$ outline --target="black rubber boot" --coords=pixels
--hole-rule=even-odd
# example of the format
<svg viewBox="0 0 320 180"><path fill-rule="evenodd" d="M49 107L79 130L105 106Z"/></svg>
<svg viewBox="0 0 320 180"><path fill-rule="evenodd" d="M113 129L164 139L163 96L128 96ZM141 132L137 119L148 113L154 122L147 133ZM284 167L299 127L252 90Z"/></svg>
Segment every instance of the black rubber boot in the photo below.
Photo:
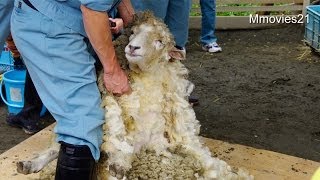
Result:
<svg viewBox="0 0 320 180"><path fill-rule="evenodd" d="M55 180L94 180L96 179L95 168L95 161L92 156L91 152L88 146L80 145L74 145L62 142L61 141L61 145L59 153L56 171Z"/></svg>

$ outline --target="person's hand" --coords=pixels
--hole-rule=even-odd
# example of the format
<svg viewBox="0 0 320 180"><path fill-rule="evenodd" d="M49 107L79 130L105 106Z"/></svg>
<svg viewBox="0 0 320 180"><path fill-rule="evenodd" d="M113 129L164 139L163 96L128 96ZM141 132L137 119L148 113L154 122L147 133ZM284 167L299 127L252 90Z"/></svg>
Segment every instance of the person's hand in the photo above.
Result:
<svg viewBox="0 0 320 180"><path fill-rule="evenodd" d="M16 47L11 35L9 35L6 41L7 47L11 52L14 58L16 58L20 57L20 54Z"/></svg>
<svg viewBox="0 0 320 180"><path fill-rule="evenodd" d="M115 26L114 27L110 26L112 34L116 34L120 33L120 32L123 28L124 27L123 22L124 21L120 18L109 18L109 22L110 21L115 23Z"/></svg>
<svg viewBox="0 0 320 180"><path fill-rule="evenodd" d="M118 96L122 95L123 94L130 94L132 90L131 89L127 76L123 70L121 69L119 65L116 65L111 71L109 70L105 70L103 76L106 89L110 92Z"/></svg>

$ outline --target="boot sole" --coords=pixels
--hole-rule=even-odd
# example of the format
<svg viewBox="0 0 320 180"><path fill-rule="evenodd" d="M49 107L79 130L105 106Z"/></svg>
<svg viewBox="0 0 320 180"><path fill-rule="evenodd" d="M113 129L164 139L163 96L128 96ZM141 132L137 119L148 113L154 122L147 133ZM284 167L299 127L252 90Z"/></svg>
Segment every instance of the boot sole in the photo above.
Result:
<svg viewBox="0 0 320 180"><path fill-rule="evenodd" d="M22 129L26 134L31 135L35 134L35 133L39 132L39 130L37 131L31 131L27 129L21 125L14 124L10 123L7 122L7 123L9 126Z"/></svg>

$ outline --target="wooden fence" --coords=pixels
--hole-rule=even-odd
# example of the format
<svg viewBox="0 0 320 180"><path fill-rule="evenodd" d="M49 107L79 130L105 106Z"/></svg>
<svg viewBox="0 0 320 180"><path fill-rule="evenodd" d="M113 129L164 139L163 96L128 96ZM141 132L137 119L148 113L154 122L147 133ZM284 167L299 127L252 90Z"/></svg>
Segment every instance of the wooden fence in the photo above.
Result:
<svg viewBox="0 0 320 180"><path fill-rule="evenodd" d="M253 12L252 17L248 16L216 16L216 29L242 29L259 28L263 28L275 26L289 22L287 21L283 21L275 22L271 21L267 23L268 22L258 22L250 23L250 19L254 18L257 13L265 18L274 18L270 20L274 20L276 18L284 18L281 12L286 12L286 17L290 18L294 17L298 20L305 20L305 12L306 6L310 4L310 0L216 0L217 7L216 10L218 12ZM190 28L201 28L201 16L190 16ZM192 0L193 4L197 6L192 7L192 12L201 15L201 12L199 4L199 0ZM279 15L264 15L264 12L279 12ZM227 6L231 4L250 4L250 6Z"/></svg>

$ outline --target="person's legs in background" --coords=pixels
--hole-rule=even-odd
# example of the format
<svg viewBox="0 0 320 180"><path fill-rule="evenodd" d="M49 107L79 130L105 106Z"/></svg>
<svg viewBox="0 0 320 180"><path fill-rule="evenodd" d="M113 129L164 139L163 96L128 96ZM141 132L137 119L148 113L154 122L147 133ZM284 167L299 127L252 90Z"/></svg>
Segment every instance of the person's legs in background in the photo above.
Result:
<svg viewBox="0 0 320 180"><path fill-rule="evenodd" d="M27 134L33 134L39 131L40 130L39 125L40 117L40 113L43 105L41 100L36 90L29 74L27 70L26 73L25 87L24 96L24 105L21 111L17 114L9 114L6 119L6 121L9 125L21 127Z"/></svg>
<svg viewBox="0 0 320 180"><path fill-rule="evenodd" d="M13 8L14 1L12 0L1 0L0 3L0 54L1 56L2 49L4 46L6 40L9 34L10 30L10 20Z"/></svg>
<svg viewBox="0 0 320 180"><path fill-rule="evenodd" d="M155 16L164 20L166 16L167 12L167 10L169 3L170 0L150 0L146 1L136 0L131 0L132 5L136 12L150 10Z"/></svg>
<svg viewBox="0 0 320 180"><path fill-rule="evenodd" d="M169 4L167 10L166 16L164 20L174 37L176 43L176 47L181 50L184 49L188 40L189 22L189 17L191 6L191 0L169 0Z"/></svg>
<svg viewBox="0 0 320 180"><path fill-rule="evenodd" d="M39 131L40 130L39 125L40 118L40 114L42 107L42 102L34 86L29 74L27 70L26 69L26 74L24 90L24 105L21 111L17 114L8 114L7 118L6 119L7 124L13 126L18 127L23 129L25 133L29 134L33 134ZM24 70L25 68L21 58L21 56L19 52L16 47L11 35L9 35L6 42L9 49L12 53L12 55L14 59L14 69L17 70Z"/></svg>
<svg viewBox="0 0 320 180"><path fill-rule="evenodd" d="M216 13L216 0L200 0L201 11L202 15L201 26L201 35L200 40L204 51L213 52L218 52L222 51L221 47L216 43L217 39L215 35Z"/></svg>
<svg viewBox="0 0 320 180"><path fill-rule="evenodd" d="M16 115L10 114L8 115L6 120L9 125L16 126L23 128L26 133L31 134L35 133L35 132L39 131L38 125L37 125L40 119L40 112L42 107L42 103L35 89L28 72L27 73L25 84L24 101L24 106L21 112ZM17 51L12 38L10 34L9 36L10 30L10 21L12 12L14 5L14 0L1 0L0 3L0 48L1 50L4 44L7 39L7 45L9 49L12 53L14 60L14 68L19 69L22 67L23 63L20 57L20 53Z"/></svg>

